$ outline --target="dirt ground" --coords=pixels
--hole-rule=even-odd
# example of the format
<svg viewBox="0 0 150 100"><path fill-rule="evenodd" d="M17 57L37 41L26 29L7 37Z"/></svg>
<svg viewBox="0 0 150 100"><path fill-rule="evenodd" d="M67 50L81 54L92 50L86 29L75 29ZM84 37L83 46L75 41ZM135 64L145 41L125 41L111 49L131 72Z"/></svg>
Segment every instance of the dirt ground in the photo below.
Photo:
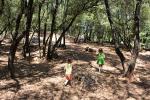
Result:
<svg viewBox="0 0 150 100"><path fill-rule="evenodd" d="M59 58L50 61L46 61L42 58L39 57L39 52L35 50L32 54L33 58L31 62L24 60L21 53L20 49L17 50L15 63L17 80L13 80L9 78L5 69L7 65L8 54L9 44L5 40L3 44L0 48L0 79L1 77L0 84L0 100L150 100L150 51L141 51L138 58L134 74L134 81L131 83L127 83L125 79L122 78L120 72L122 68L117 55L115 53L112 47L108 45L102 46L95 44L75 44L68 40L66 44L66 49L58 49ZM99 73L97 68L96 59L96 53L85 52L84 48L88 46L96 50L100 47L103 48L104 52L106 56L106 62L102 69L104 70ZM65 59L70 56L73 60L73 65L74 67L73 72L73 76L72 86L64 86L64 80L65 82L64 73L64 67L66 62ZM128 61L130 60L130 52L123 51Z"/></svg>

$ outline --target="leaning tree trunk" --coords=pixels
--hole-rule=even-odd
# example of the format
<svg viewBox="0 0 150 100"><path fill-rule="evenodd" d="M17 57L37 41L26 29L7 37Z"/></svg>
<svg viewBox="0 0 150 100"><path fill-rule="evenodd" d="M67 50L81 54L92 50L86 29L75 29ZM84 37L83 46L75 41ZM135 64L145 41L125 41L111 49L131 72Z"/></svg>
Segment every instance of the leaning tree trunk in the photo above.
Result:
<svg viewBox="0 0 150 100"><path fill-rule="evenodd" d="M117 40L116 36L117 38L117 34L116 34L113 26L113 22L111 16L110 8L109 7L108 0L104 0L106 9L107 16L110 24L112 34L113 42L115 46L115 50L116 54L119 56L123 69L123 73L125 70L124 66L125 60L125 58L119 47L119 45L117 41Z"/></svg>
<svg viewBox="0 0 150 100"><path fill-rule="evenodd" d="M51 58L55 57L54 56L55 49L58 45L58 44L62 39L64 35L69 29L72 25L78 15L77 13L72 19L68 26L64 29L59 38L56 42L52 48L52 53L51 51L52 55L51 53Z"/></svg>
<svg viewBox="0 0 150 100"><path fill-rule="evenodd" d="M140 31L139 26L140 28L139 22L140 24L140 10L141 8L142 0L137 0L137 1L134 17L134 23L133 32L135 36L134 39L134 45L131 55L131 59L129 64L128 69L126 73L127 78L128 76L130 79L132 75L135 68L136 61L139 54L140 40L140 36L139 35Z"/></svg>

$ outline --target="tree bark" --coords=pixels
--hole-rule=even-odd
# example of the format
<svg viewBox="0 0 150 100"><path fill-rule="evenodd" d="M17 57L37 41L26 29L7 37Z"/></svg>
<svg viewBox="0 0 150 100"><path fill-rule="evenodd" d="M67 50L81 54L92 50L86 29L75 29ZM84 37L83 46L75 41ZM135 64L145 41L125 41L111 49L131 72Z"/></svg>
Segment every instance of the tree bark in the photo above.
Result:
<svg viewBox="0 0 150 100"><path fill-rule="evenodd" d="M44 27L44 31L43 44L43 57L45 57L46 44L46 40L45 42L46 38L47 27L47 23L45 23Z"/></svg>
<svg viewBox="0 0 150 100"><path fill-rule="evenodd" d="M130 79L132 75L135 68L136 62L137 59L139 54L140 40L140 35L139 37L140 29L140 12L142 1L143 0L135 0L137 1L136 6L135 12L134 15L134 25L133 29L134 37L134 45L131 55L132 53L130 62L128 68L128 69L126 73L126 76Z"/></svg>
<svg viewBox="0 0 150 100"><path fill-rule="evenodd" d="M123 73L125 70L124 64L125 62L125 58L119 47L119 45L117 41L117 37L116 39L117 35L118 34L116 34L113 26L113 22L111 18L111 14L108 2L108 0L104 0L106 11L108 19L110 24L112 36L114 45L115 45L115 51L118 56L119 57L123 68Z"/></svg>
<svg viewBox="0 0 150 100"><path fill-rule="evenodd" d="M81 31L80 27L78 27L79 29L78 28L79 31L77 35L77 36L74 41L75 43L80 42L79 37L81 33Z"/></svg>
<svg viewBox="0 0 150 100"><path fill-rule="evenodd" d="M72 19L68 26L64 29L59 38L56 42L52 48L52 50L50 58L51 60L54 56L54 53L56 48L58 45L58 44L61 40L63 36L69 29L72 25L78 15L77 13Z"/></svg>
<svg viewBox="0 0 150 100"><path fill-rule="evenodd" d="M26 38L24 48L24 57L26 57L26 53L29 53L29 58L30 56L30 48L29 44L30 46L29 41L29 34L32 20L33 10L33 0L30 0L28 3L27 9L27 13L26 16L27 14L26 28L25 32L26 34Z"/></svg>
<svg viewBox="0 0 150 100"><path fill-rule="evenodd" d="M16 39L18 35L18 31L20 26L20 22L23 14L24 12L24 1L21 1L21 8L19 13L16 19L16 23L15 34L13 36L13 40L10 47L8 59L8 69L10 73L11 78L13 78L14 80L15 76L15 69L14 64L13 66L16 51L18 43L16 41L18 40Z"/></svg>
<svg viewBox="0 0 150 100"><path fill-rule="evenodd" d="M0 0L0 16L3 12L4 6L4 3L5 5L4 0Z"/></svg>
<svg viewBox="0 0 150 100"><path fill-rule="evenodd" d="M9 68L11 78L13 78L14 80L15 76L15 68L13 63L14 63L15 54L17 49L17 47L19 43L25 35L29 32L31 24L32 17L31 19L30 17L32 16L27 16L27 20L26 25L27 23L26 30L25 32L24 30L20 36L18 36L19 32L18 31L20 26L20 22L22 18L22 16L24 12L24 8L25 2L22 0L21 1L21 9L18 15L16 20L16 24L15 33L13 37L13 40L10 47L8 59L8 70ZM27 11L31 14L32 13L32 9L31 6L32 8L33 0L30 0L29 3L29 5L30 3L29 8L31 8L29 11Z"/></svg>
<svg viewBox="0 0 150 100"><path fill-rule="evenodd" d="M39 53L41 48L40 43L40 39L41 27L41 16L40 18L41 13L42 3L39 3L38 18L38 41L39 51ZM40 54L40 59L41 57L41 52Z"/></svg>
<svg viewBox="0 0 150 100"><path fill-rule="evenodd" d="M56 0L56 5L53 11L52 12L52 19L51 30L50 37L48 45L47 56L47 60L50 59L51 59L52 45L52 40L55 27L56 21L56 17L58 9L59 2L60 1Z"/></svg>
<svg viewBox="0 0 150 100"><path fill-rule="evenodd" d="M69 0L65 0L64 9L64 13L62 23L63 23L62 27L63 25L63 31L65 29L65 25L66 19L68 8L68 4ZM64 34L62 39L63 39L62 47L66 48L64 47L66 47L65 40L65 34Z"/></svg>

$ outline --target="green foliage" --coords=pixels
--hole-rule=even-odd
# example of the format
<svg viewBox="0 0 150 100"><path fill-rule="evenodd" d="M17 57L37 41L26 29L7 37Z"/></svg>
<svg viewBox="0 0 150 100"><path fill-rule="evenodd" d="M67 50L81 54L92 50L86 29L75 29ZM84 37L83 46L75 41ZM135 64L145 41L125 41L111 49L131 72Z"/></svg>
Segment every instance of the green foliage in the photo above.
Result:
<svg viewBox="0 0 150 100"><path fill-rule="evenodd" d="M78 16L70 30L73 35L76 36L80 30L81 34L85 34L86 28L89 36L91 30L93 36L93 40L95 40L95 37L99 39L104 38L105 41L109 41L111 37L110 26L107 18L106 11L103 0L59 0L59 5L58 12L56 18L56 27L55 31L62 31L62 28L68 26L72 18L76 15L78 15ZM112 0L114 1L109 1L109 3L111 10L112 15L112 19L116 28L117 33L120 33L123 38L126 39L133 40L133 35L132 31L133 27L133 21L135 6L136 3L135 0L129 1L131 0ZM33 28L33 30L37 30L38 29L37 24L38 26L38 18L39 4L42 4L41 15L40 13L41 19L41 30L45 29L44 28L44 24L47 23L48 27L47 28L49 32L51 29L52 12L55 6L55 0L46 0L43 2L44 0L34 0L34 11L32 21L32 25L31 32ZM0 16L0 31L1 31L6 27L4 26L8 26L7 31L15 30L15 20L20 8L20 1L22 0L4 0L5 2L3 12ZM140 24L141 28L141 42L146 43L145 40L149 42L149 35L146 34L150 34L150 16L149 18L150 12L150 4L149 0L144 0L143 3L141 13L141 18L140 16L141 22ZM22 32L25 28L25 15L23 15L20 25L20 27L19 31ZM101 36L104 34L104 37Z"/></svg>

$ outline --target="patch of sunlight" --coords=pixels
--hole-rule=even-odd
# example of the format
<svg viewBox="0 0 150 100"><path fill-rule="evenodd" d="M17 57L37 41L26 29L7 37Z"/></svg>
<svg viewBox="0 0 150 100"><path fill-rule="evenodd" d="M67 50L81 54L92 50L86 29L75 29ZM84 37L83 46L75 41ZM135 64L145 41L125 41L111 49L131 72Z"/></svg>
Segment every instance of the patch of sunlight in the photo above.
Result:
<svg viewBox="0 0 150 100"><path fill-rule="evenodd" d="M115 71L116 69L116 68L105 65L104 65L102 69L110 71Z"/></svg>
<svg viewBox="0 0 150 100"><path fill-rule="evenodd" d="M79 100L79 97L75 95L71 97L71 100Z"/></svg>
<svg viewBox="0 0 150 100"><path fill-rule="evenodd" d="M54 76L56 77L51 77L40 80L45 84L48 85L51 83L58 84L63 81L64 81L64 77Z"/></svg>
<svg viewBox="0 0 150 100"><path fill-rule="evenodd" d="M42 60L38 57L34 57L32 63L38 64L41 63Z"/></svg>
<svg viewBox="0 0 150 100"><path fill-rule="evenodd" d="M144 66L144 61L140 60L142 59L137 59L137 65L140 66Z"/></svg>
<svg viewBox="0 0 150 100"><path fill-rule="evenodd" d="M7 93L3 93L3 95L1 92L0 96L0 100L12 100L14 95L15 95L15 92L11 91L7 91ZM6 99L1 99L4 98ZM9 97L9 98L8 99L8 97Z"/></svg>
<svg viewBox="0 0 150 100"><path fill-rule="evenodd" d="M67 63L64 63L60 64L56 64L54 68L55 69L59 69L65 66L66 64Z"/></svg>
<svg viewBox="0 0 150 100"><path fill-rule="evenodd" d="M74 64L87 64L88 62L87 61L79 60L75 61L75 60L71 63Z"/></svg>
<svg viewBox="0 0 150 100"><path fill-rule="evenodd" d="M143 55L149 55L150 57L150 51L144 51L146 52L141 52L138 54Z"/></svg>
<svg viewBox="0 0 150 100"><path fill-rule="evenodd" d="M26 90L32 90L37 91L43 86L38 86L34 84L31 85L27 84L21 87L23 88L21 89Z"/></svg>
<svg viewBox="0 0 150 100"><path fill-rule="evenodd" d="M3 62L8 61L8 56L5 55L0 57L0 61L5 61Z"/></svg>
<svg viewBox="0 0 150 100"><path fill-rule="evenodd" d="M130 97L125 100L137 100L135 98L131 97Z"/></svg>
<svg viewBox="0 0 150 100"><path fill-rule="evenodd" d="M97 63L95 62L97 61L90 61L90 65L93 67L98 67Z"/></svg>

